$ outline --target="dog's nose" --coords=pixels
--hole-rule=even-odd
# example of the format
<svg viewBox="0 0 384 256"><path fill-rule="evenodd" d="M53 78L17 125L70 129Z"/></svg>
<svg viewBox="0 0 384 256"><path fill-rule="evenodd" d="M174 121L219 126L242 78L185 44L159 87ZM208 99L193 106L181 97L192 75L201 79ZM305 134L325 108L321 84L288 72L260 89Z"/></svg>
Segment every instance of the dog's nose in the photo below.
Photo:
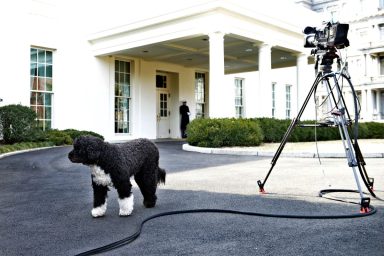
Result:
<svg viewBox="0 0 384 256"><path fill-rule="evenodd" d="M73 151L72 151L68 153L68 159L69 157L70 161L73 156Z"/></svg>

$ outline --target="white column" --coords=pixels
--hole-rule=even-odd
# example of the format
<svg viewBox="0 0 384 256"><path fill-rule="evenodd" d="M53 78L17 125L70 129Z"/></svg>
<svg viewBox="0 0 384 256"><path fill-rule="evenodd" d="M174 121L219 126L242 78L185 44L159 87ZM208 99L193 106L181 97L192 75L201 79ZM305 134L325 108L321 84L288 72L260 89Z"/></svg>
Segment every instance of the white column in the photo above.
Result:
<svg viewBox="0 0 384 256"><path fill-rule="evenodd" d="M225 101L226 95L224 83L224 32L217 32L209 33L209 118L217 118L224 117L229 114L225 110L225 106L229 104Z"/></svg>
<svg viewBox="0 0 384 256"><path fill-rule="evenodd" d="M372 91L371 89L367 89L367 107L366 120L372 121L370 120L372 120L373 110L373 102L372 97L373 99Z"/></svg>
<svg viewBox="0 0 384 256"><path fill-rule="evenodd" d="M259 83L257 99L259 103L258 106L258 116L263 117L272 117L272 100L271 93L272 93L271 89L272 85L271 70L271 45L267 44L262 44L259 48Z"/></svg>
<svg viewBox="0 0 384 256"><path fill-rule="evenodd" d="M296 108L291 107L293 108L292 109L297 111L294 114L295 117L298 112L303 104L305 99L309 92L311 84L309 83L312 83L305 78L308 77L307 69L308 63L308 58L306 54L298 54L297 57L296 61L297 81L296 89L296 94L291 94L296 96L296 101L292 100L296 104Z"/></svg>
<svg viewBox="0 0 384 256"><path fill-rule="evenodd" d="M367 120L367 93L365 89L362 89L361 92L362 101L361 104L361 115L360 113L361 118L365 120L366 118Z"/></svg>
<svg viewBox="0 0 384 256"><path fill-rule="evenodd" d="M376 93L376 97L377 111L377 120L381 120L381 114L383 111L381 108L381 92L379 88Z"/></svg>

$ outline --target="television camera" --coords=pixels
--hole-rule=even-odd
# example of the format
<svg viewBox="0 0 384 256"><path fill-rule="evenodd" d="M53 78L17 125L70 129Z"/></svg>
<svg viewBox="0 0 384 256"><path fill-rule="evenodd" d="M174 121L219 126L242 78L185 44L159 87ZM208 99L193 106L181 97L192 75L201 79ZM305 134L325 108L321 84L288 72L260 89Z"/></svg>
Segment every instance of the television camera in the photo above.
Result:
<svg viewBox="0 0 384 256"><path fill-rule="evenodd" d="M306 35L305 38L304 48L316 48L320 50L326 50L334 48L341 49L349 46L349 41L347 37L349 26L349 24L346 24L327 22L323 28L319 28L307 26L303 32Z"/></svg>

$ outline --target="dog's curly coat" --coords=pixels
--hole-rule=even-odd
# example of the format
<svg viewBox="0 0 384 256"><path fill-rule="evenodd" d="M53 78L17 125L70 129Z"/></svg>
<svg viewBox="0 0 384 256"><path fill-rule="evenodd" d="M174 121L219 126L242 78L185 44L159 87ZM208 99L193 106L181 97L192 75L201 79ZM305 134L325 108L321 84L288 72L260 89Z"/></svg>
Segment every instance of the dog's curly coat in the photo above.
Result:
<svg viewBox="0 0 384 256"><path fill-rule="evenodd" d="M68 154L68 158L75 163L81 163L91 167L92 180L92 184L94 195L94 200L92 212L92 217L97 217L104 216L106 211L108 186L114 186L117 190L119 198L120 216L126 216L130 215L133 209L133 195L131 191L132 186L129 178L133 176L140 189L144 199L143 203L145 207L154 207L157 199L156 195L156 191L158 183L165 183L166 171L159 167L159 153L157 148L154 143L146 139L137 139L126 143L118 144L111 144L93 136L81 136L73 142L73 150Z"/></svg>

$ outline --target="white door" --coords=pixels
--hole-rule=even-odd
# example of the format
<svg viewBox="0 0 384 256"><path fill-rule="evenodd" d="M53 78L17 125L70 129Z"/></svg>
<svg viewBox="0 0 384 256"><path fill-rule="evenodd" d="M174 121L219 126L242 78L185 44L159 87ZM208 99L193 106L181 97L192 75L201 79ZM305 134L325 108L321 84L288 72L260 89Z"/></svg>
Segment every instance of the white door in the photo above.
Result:
<svg viewBox="0 0 384 256"><path fill-rule="evenodd" d="M158 88L157 93L157 138L169 138L170 136L170 121L169 114L170 116L169 105L169 92L166 90L159 90Z"/></svg>

